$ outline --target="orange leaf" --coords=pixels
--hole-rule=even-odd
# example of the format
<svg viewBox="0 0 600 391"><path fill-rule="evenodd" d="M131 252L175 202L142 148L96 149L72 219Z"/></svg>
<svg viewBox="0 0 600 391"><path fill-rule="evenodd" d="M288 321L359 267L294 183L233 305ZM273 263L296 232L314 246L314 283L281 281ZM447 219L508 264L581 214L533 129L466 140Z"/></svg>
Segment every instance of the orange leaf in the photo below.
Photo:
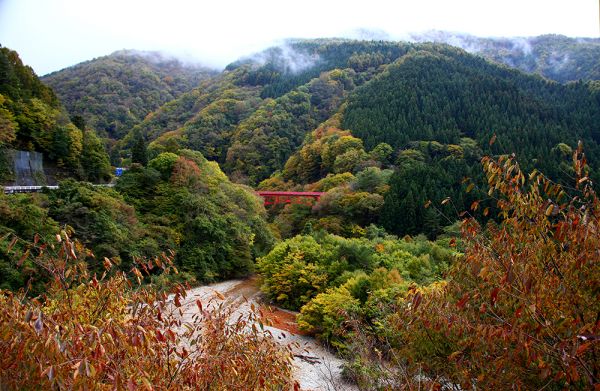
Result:
<svg viewBox="0 0 600 391"><path fill-rule="evenodd" d="M583 354L591 345L591 342L587 342L580 345L577 350L576 355L579 356Z"/></svg>
<svg viewBox="0 0 600 391"><path fill-rule="evenodd" d="M14 236L9 245L7 249L7 252L10 252L12 248L13 248L16 243L18 239L18 237L16 236Z"/></svg>
<svg viewBox="0 0 600 391"><path fill-rule="evenodd" d="M17 266L21 266L25 260L29 255L29 250L27 250L20 258L17 263Z"/></svg>
<svg viewBox="0 0 600 391"><path fill-rule="evenodd" d="M215 290L214 292L217 297L221 300L225 300L225 296L224 296L219 292Z"/></svg>
<svg viewBox="0 0 600 391"><path fill-rule="evenodd" d="M419 292L417 292L413 298L412 302L412 306L413 310L416 310L419 306L422 300L422 294Z"/></svg>
<svg viewBox="0 0 600 391"><path fill-rule="evenodd" d="M460 351L456 351L452 353L448 356L448 360L450 361L454 361L462 352Z"/></svg>

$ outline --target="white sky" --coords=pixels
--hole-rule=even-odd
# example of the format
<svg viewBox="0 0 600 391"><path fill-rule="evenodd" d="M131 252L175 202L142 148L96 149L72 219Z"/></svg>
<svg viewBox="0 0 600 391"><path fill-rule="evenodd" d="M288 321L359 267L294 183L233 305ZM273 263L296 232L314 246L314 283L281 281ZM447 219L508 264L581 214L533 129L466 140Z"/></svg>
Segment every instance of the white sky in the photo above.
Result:
<svg viewBox="0 0 600 391"><path fill-rule="evenodd" d="M394 1L372 0L210 0L0 0L0 44L18 51L23 61L41 75L121 49L160 50L176 54L211 65L221 67L245 55L258 51L284 38L294 37L311 38L317 37L348 36L358 28L382 30L399 39L408 32L419 32L433 29L468 33L480 36L529 36L552 33L584 37L597 37L599 33L599 0L398 0Z"/></svg>

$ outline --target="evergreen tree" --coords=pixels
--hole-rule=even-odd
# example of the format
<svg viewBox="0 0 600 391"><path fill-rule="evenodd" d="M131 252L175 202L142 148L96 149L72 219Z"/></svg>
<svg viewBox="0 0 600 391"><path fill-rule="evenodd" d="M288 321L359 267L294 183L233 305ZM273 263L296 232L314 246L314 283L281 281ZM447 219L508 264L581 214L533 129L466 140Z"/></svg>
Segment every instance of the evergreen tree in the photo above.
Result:
<svg viewBox="0 0 600 391"><path fill-rule="evenodd" d="M84 118L82 116L78 115L75 115L71 117L71 121L74 125L80 129L80 130L85 131L86 126L86 122Z"/></svg>
<svg viewBox="0 0 600 391"><path fill-rule="evenodd" d="M134 137L133 146L131 150L131 159L132 163L138 163L144 166L146 165L148 160L147 155L147 145L140 131L134 133Z"/></svg>
<svg viewBox="0 0 600 391"><path fill-rule="evenodd" d="M83 149L81 159L81 163L88 181L95 182L102 180L107 181L110 177L111 171L111 167L108 155L105 150L100 139L96 135L93 131L89 130L84 132L83 139Z"/></svg>

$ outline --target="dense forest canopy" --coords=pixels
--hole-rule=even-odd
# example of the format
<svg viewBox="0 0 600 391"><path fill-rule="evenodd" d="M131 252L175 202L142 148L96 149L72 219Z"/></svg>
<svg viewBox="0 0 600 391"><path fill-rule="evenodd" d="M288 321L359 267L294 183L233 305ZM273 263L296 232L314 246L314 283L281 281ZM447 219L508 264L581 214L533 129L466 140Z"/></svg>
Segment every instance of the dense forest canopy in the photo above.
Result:
<svg viewBox="0 0 600 391"><path fill-rule="evenodd" d="M433 237L454 220L421 208L429 200L438 203L450 196L458 209L467 207L478 195L465 195L467 177L480 185L482 176L476 162L485 154L516 153L525 168L538 168L562 183L570 181L569 154L579 139L585 143L593 178L597 177L596 161L600 116L598 88L595 81L561 84L505 67L445 44L318 39L314 40L289 40L285 44L230 64L222 74L202 81L197 88L164 105L131 130L119 147L128 152L137 134L147 141L149 157L186 148L201 151L207 158L217 161L234 181L254 185L269 178L261 187L274 186L281 189L316 188L327 176L356 175L367 168L374 167L360 177L375 176L374 168L393 170L378 187L363 192L350 180L327 189L331 194L311 210L286 211L276 219L286 234L298 233L307 222L346 233L355 229L352 225L382 224L394 234L423 233ZM449 204L442 207L442 215L447 215L454 208ZM407 213L404 219L394 218Z"/></svg>
<svg viewBox="0 0 600 391"><path fill-rule="evenodd" d="M0 181L7 182L13 179L11 163L5 149L12 149L43 152L48 163L58 168L58 176L68 176L95 181L107 180L110 176L110 167L104 147L92 130L74 124L53 90L40 81L31 68L23 64L16 52L0 46Z"/></svg>
<svg viewBox="0 0 600 391"><path fill-rule="evenodd" d="M178 60L159 53L130 50L121 50L107 56L101 57L46 75L42 78L43 82L53 88L71 115L81 115L90 126L97 130L102 137L121 138L134 126L143 120L147 115L166 103L197 86L200 81L217 72L203 66L185 64Z"/></svg>
<svg viewBox="0 0 600 391"><path fill-rule="evenodd" d="M600 56L600 38L574 38L561 35L550 34L532 37L498 38L485 38L464 34L439 31L431 31L423 34L411 34L411 39L420 42L440 42L463 48L469 52L478 54L486 58L529 73L537 73L549 79L564 83L571 81L600 79L600 68L596 59Z"/></svg>

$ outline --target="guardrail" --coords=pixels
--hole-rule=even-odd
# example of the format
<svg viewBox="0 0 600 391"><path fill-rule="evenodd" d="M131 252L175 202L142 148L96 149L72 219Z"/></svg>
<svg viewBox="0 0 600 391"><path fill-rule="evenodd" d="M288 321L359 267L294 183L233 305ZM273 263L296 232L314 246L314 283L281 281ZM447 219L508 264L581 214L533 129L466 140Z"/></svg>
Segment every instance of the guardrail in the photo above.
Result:
<svg viewBox="0 0 600 391"><path fill-rule="evenodd" d="M3 186L3 190L5 194L28 193L41 192L45 188L54 190L60 187L57 185L51 185L47 186ZM93 186L104 187L114 187L114 184L93 184Z"/></svg>

